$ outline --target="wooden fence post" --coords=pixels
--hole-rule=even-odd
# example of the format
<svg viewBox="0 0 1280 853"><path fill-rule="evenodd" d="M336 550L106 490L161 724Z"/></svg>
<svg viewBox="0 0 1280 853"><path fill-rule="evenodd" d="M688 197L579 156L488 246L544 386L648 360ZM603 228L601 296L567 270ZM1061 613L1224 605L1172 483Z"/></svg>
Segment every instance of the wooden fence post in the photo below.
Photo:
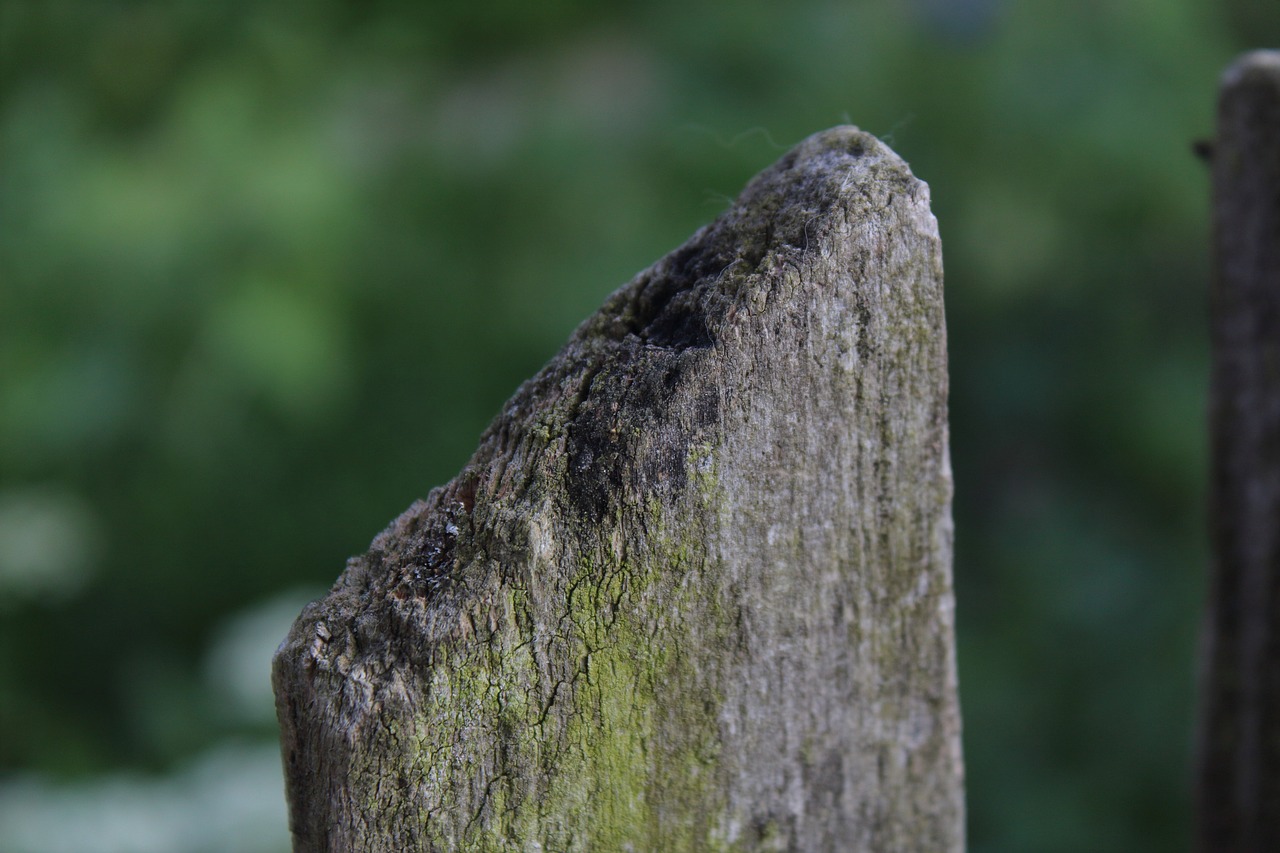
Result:
<svg viewBox="0 0 1280 853"><path fill-rule="evenodd" d="M1199 849L1206 851L1280 851L1280 51L1259 51L1240 58L1224 75L1219 96L1217 136L1212 149L1214 275L1212 291L1211 484L1211 540L1213 551L1209 607L1205 626L1198 775Z"/></svg>
<svg viewBox="0 0 1280 853"><path fill-rule="evenodd" d="M940 246L926 186L876 138L846 126L812 136L751 182L728 212L610 297L545 368L515 392L459 476L407 510L350 563L327 598L307 606L276 655L274 674L295 850L519 850L568 851L961 850L963 843L962 774L954 661L946 359Z"/></svg>

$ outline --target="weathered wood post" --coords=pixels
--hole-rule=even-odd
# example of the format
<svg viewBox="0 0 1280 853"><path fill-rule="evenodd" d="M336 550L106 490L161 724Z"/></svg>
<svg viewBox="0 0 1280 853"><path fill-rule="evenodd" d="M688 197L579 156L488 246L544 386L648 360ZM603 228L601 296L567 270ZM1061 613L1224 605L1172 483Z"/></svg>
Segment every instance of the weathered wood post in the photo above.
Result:
<svg viewBox="0 0 1280 853"><path fill-rule="evenodd" d="M1224 74L1219 97L1217 134L1212 151L1214 238L1214 275L1212 291L1211 484L1211 539L1213 558L1205 633L1198 781L1199 846L1203 851L1280 851L1280 51L1260 51L1243 56Z"/></svg>
<svg viewBox="0 0 1280 853"><path fill-rule="evenodd" d="M609 298L548 365L510 399L459 476L410 508L351 562L327 598L308 606L277 653L274 674L295 850L534 850L553 851L960 850L963 830L962 774L954 655L946 364L940 247L927 189L883 143L853 128L837 128L806 140L750 183L729 211Z"/></svg>

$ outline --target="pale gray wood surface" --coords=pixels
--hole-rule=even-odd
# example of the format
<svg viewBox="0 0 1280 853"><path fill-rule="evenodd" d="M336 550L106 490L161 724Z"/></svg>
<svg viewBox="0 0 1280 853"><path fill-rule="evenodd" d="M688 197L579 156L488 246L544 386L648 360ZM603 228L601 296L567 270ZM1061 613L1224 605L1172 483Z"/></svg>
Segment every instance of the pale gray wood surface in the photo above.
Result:
<svg viewBox="0 0 1280 853"><path fill-rule="evenodd" d="M296 850L324 850L854 850L955 851L963 846L962 774L953 636L951 493L941 252L927 187L876 138L845 126L810 137L755 179L725 214L617 292L506 405L459 476L411 507L349 565L327 598L306 608L277 654L274 674Z"/></svg>

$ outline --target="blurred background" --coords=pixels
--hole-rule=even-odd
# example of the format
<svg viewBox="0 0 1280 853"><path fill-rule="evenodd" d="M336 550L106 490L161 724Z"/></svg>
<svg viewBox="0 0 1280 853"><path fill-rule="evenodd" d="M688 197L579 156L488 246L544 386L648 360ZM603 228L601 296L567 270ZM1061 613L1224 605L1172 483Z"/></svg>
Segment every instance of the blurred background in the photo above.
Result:
<svg viewBox="0 0 1280 853"><path fill-rule="evenodd" d="M460 468L502 402L610 292L716 215L749 178L810 132L851 121L890 143L930 185L945 247L951 356L960 665L972 851L1162 851L1188 848L1196 641L1205 563L1208 178L1190 143L1211 134L1216 78L1239 51L1280 41L1280 12L1271 0L1007 0L519 2L493 0L138 3L0 0L0 732L0 849L8 851L285 851L287 834L268 675L270 655L304 602L322 592L390 519Z"/></svg>

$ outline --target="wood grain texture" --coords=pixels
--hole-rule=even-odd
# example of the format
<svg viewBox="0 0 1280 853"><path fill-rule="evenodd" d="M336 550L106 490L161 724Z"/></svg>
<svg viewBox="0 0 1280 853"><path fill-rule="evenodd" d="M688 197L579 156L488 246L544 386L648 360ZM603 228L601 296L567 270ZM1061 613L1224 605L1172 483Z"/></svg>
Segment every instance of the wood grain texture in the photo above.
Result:
<svg viewBox="0 0 1280 853"><path fill-rule="evenodd" d="M349 564L328 597L307 607L276 655L274 676L296 850L522 850L569 851L960 850L963 836L962 774L954 654L946 362L940 246L926 186L875 137L844 126L810 137L752 181L726 213L617 292L507 404L460 475L410 508Z"/></svg>
<svg viewBox="0 0 1280 853"><path fill-rule="evenodd" d="M1214 275L1212 290L1211 485L1211 539L1213 554L1205 635L1198 779L1199 848L1206 851L1280 851L1280 51L1259 51L1244 56L1226 71L1220 88L1217 136L1213 149Z"/></svg>

